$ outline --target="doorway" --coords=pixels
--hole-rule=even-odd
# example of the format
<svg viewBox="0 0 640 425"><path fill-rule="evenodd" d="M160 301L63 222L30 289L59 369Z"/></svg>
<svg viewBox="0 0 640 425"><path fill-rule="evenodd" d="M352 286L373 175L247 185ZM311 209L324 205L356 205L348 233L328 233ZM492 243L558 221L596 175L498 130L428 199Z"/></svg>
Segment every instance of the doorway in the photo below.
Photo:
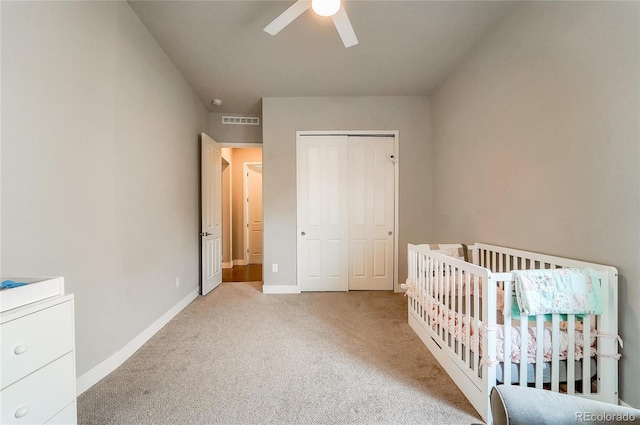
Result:
<svg viewBox="0 0 640 425"><path fill-rule="evenodd" d="M229 164L223 172L223 233L223 259L222 282L262 282L262 145L258 144L237 144L229 143L223 145L223 156Z"/></svg>

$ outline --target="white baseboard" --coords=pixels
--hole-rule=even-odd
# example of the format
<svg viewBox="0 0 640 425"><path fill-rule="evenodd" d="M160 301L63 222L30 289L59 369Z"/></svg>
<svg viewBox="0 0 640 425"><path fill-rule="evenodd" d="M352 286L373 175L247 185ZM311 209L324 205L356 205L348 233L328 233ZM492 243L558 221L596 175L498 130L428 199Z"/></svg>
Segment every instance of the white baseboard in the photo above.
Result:
<svg viewBox="0 0 640 425"><path fill-rule="evenodd" d="M233 262L222 262L222 268L225 269L229 269L233 267Z"/></svg>
<svg viewBox="0 0 640 425"><path fill-rule="evenodd" d="M619 400L619 405L630 408L634 408L634 407L630 405L627 403L626 403L620 399Z"/></svg>
<svg viewBox="0 0 640 425"><path fill-rule="evenodd" d="M196 289L185 297L137 336L128 343L120 350L96 366L85 373L76 379L77 397L97 383L118 367L139 349L145 343L165 325L191 302L198 296L199 290Z"/></svg>
<svg viewBox="0 0 640 425"><path fill-rule="evenodd" d="M263 294L297 294L301 293L300 287L297 285L263 285Z"/></svg>

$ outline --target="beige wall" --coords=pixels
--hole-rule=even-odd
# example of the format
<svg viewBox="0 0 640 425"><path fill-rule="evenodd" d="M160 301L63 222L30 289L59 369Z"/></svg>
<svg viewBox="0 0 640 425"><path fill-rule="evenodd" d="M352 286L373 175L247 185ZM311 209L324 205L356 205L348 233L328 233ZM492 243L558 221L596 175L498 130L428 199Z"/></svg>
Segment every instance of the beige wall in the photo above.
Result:
<svg viewBox="0 0 640 425"><path fill-rule="evenodd" d="M640 223L640 133L638 121L640 115L639 2L531 2L516 10L437 90L432 98L434 194L434 234L436 239L468 242L481 241L613 265L620 271L620 333L625 340L621 368L621 399L640 408Z"/></svg>
<svg viewBox="0 0 640 425"><path fill-rule="evenodd" d="M2 230L2 262L4 275L64 275L67 291L75 294L77 373L81 375L113 355L185 297L198 289L199 212L198 207L198 133L207 130L208 112L126 2L2 2ZM181 286L176 288L176 275L181 277Z"/></svg>
<svg viewBox="0 0 640 425"><path fill-rule="evenodd" d="M222 124L222 116L247 116L249 115L237 114L210 113L209 116L209 134L219 143L262 143L262 120L260 120L260 125L248 125Z"/></svg>
<svg viewBox="0 0 640 425"><path fill-rule="evenodd" d="M427 240L431 229L431 171L427 161L430 157L429 99L425 97L327 97L323 98L263 98L263 136L264 266L263 275L265 285L296 285L296 131L311 130L399 130L399 164L400 168L399 197L399 270L401 283L406 279L406 246L408 242L419 242ZM273 263L279 264L279 271L274 273L270 270Z"/></svg>

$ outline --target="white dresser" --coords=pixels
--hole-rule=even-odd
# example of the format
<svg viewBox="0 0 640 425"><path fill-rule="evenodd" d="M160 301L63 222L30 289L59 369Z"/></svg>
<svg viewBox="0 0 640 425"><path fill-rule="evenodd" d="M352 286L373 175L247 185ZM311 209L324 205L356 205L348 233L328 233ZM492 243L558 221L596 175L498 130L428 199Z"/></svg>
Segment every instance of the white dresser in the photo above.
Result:
<svg viewBox="0 0 640 425"><path fill-rule="evenodd" d="M75 346L74 315L74 299L71 295L58 295L1 312L0 317L0 424L77 424L76 402Z"/></svg>

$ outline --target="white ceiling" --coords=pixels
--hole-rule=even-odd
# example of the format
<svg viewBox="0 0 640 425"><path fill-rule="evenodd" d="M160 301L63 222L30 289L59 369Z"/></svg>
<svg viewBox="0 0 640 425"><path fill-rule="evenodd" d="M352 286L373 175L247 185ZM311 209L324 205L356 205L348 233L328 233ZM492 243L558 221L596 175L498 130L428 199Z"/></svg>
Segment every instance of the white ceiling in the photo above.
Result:
<svg viewBox="0 0 640 425"><path fill-rule="evenodd" d="M131 6L211 112L239 114L261 114L261 97L310 96L387 96L428 95L437 85L516 4L511 1L408 1L353 0L343 2L360 43L348 49L344 47L331 19L318 17L311 11L306 12L274 37L266 33L262 29L295 1L288 1L201 1L129 0ZM215 98L223 99L223 106L215 106L210 103Z"/></svg>

